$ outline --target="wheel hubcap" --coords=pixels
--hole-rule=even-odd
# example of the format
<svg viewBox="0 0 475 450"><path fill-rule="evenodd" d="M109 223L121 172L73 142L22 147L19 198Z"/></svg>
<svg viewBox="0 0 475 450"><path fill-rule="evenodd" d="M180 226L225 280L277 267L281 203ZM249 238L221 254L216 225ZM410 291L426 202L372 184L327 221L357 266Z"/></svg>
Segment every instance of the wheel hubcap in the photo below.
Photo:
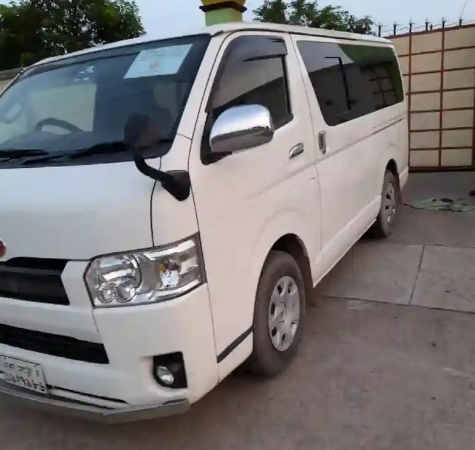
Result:
<svg viewBox="0 0 475 450"><path fill-rule="evenodd" d="M279 351L285 351L292 345L300 322L300 294L297 285L292 277L285 276L278 281L273 291L269 307L268 322L268 330L271 341L275 349Z"/></svg>
<svg viewBox="0 0 475 450"><path fill-rule="evenodd" d="M391 183L387 187L387 188L383 198L383 211L384 217L387 223L390 224L393 222L396 214L397 204L397 197L395 185Z"/></svg>

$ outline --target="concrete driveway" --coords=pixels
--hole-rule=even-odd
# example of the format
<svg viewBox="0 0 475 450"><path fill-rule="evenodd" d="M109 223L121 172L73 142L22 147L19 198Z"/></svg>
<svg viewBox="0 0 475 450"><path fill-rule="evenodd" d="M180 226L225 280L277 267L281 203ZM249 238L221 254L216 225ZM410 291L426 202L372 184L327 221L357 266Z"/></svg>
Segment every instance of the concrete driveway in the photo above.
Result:
<svg viewBox="0 0 475 450"><path fill-rule="evenodd" d="M275 380L264 382L239 373L233 375L183 416L134 424L108 426L20 409L13 403L0 403L0 434L3 449L137 449L198 450L203 449L402 450L458 450L475 448L475 315L471 314L475 309L475 213L450 213L421 211L405 208L396 234L384 243L363 240L315 291L314 306L307 312L305 337L299 357L286 373ZM406 198L420 199L436 196L464 196L475 187L475 175L471 174L412 175Z"/></svg>

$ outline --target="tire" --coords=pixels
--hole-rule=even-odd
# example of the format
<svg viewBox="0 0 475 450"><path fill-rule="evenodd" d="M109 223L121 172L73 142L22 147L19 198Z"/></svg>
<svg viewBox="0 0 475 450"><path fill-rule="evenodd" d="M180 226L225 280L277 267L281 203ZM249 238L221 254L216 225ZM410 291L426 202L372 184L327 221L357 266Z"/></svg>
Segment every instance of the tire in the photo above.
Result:
<svg viewBox="0 0 475 450"><path fill-rule="evenodd" d="M256 375L266 377L274 377L282 372L290 363L297 353L302 338L306 299L304 280L298 264L289 254L278 251L272 251L267 259L260 277L256 297L253 326L253 352L246 364L249 371Z"/></svg>
<svg viewBox="0 0 475 450"><path fill-rule="evenodd" d="M395 224L398 218L401 199L399 184L394 174L390 171L386 171L383 184L381 208L376 221L370 229L368 233L369 237L376 238L384 238L388 237L393 233Z"/></svg>

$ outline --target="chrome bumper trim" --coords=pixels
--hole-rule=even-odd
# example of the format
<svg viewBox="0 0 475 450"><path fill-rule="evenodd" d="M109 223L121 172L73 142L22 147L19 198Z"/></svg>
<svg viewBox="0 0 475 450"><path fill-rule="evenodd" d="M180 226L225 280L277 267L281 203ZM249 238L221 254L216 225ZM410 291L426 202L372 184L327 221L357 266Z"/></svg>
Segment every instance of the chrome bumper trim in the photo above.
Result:
<svg viewBox="0 0 475 450"><path fill-rule="evenodd" d="M183 413L189 410L190 406L189 401L185 399L175 401L161 405L130 406L122 408L112 409L98 407L81 403L70 402L49 397L39 395L7 386L1 384L0 389L0 396L7 396L23 404L51 412L71 416L107 423L120 423L145 420L169 416Z"/></svg>

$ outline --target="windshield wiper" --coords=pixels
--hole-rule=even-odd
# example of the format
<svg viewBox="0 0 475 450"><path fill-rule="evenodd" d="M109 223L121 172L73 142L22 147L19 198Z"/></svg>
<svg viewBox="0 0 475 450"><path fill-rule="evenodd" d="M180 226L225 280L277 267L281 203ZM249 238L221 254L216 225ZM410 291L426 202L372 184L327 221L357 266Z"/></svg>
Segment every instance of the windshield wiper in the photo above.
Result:
<svg viewBox="0 0 475 450"><path fill-rule="evenodd" d="M127 146L122 141L117 141L115 142L103 143L87 148L71 152L64 152L52 154L45 152L46 156L40 155L41 157L25 161L22 165L33 165L54 160L63 158L72 159L76 159L103 154L111 154L123 152L128 150Z"/></svg>
<svg viewBox="0 0 475 450"><path fill-rule="evenodd" d="M49 152L39 149L14 149L10 150L0 150L0 161L8 161L16 159L21 159L26 157L35 156L41 156L48 155Z"/></svg>
<svg viewBox="0 0 475 450"><path fill-rule="evenodd" d="M98 155L124 153L133 151L122 141L111 142L98 144L91 147L71 152L63 152L52 154L45 152L46 156L40 155L40 158L28 159L22 163L23 166L30 165L35 165L39 163L52 161L64 158L70 160L81 159ZM173 139L162 139L159 144L173 142ZM164 154L158 152L154 156L160 157Z"/></svg>

